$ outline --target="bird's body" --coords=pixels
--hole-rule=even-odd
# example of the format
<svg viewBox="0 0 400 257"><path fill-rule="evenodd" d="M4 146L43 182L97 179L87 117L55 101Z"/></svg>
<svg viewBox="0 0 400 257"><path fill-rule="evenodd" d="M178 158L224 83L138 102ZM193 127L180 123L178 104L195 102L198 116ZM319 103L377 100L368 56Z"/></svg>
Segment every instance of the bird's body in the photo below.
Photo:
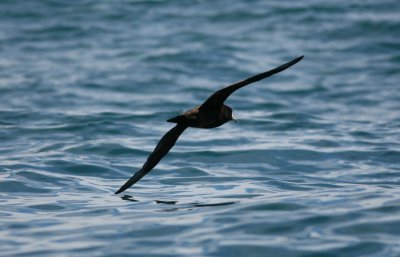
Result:
<svg viewBox="0 0 400 257"><path fill-rule="evenodd" d="M202 106L199 106L182 114L168 120L166 121L180 124L188 126L186 127L201 128L213 128L218 127L229 121L231 121L233 117L232 114L232 109L226 105L222 105L219 109L212 110L210 111L199 108Z"/></svg>
<svg viewBox="0 0 400 257"><path fill-rule="evenodd" d="M135 173L116 193L117 194L124 191L138 181L155 167L158 163L169 151L174 145L179 137L187 127L198 128L202 128L206 129L218 127L229 121L236 121L232 114L232 108L224 104L224 101L236 90L249 84L273 75L284 70L300 61L304 57L302 56L291 61L276 68L254 76L242 81L236 83L217 91L208 98L203 104L196 107L195 108L168 120L168 122L176 123L177 125L167 132L158 143L156 147L140 170Z"/></svg>

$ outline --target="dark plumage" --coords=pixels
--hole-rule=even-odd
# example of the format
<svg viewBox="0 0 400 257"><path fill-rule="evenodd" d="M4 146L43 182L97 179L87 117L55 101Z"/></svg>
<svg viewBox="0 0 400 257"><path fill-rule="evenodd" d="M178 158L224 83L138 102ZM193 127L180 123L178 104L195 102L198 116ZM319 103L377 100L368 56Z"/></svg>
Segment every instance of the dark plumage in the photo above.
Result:
<svg viewBox="0 0 400 257"><path fill-rule="evenodd" d="M295 64L301 60L304 56L301 56L293 60L276 68L254 76L226 87L217 91L213 94L201 105L182 114L168 120L168 122L178 123L177 125L167 132L161 139L154 150L150 155L145 163L140 170L135 173L115 194L118 194L124 191L138 181L155 167L158 163L169 151L174 145L179 137L187 127L200 128L212 128L220 126L229 121L235 120L232 114L232 109L228 106L224 104L224 101L236 90L249 84L271 76L284 70Z"/></svg>

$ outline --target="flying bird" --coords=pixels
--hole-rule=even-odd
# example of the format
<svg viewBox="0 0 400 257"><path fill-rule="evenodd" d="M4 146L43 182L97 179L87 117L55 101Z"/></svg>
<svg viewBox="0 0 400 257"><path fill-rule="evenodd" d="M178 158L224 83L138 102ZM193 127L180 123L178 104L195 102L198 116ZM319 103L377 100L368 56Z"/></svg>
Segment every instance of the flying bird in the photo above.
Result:
<svg viewBox="0 0 400 257"><path fill-rule="evenodd" d="M159 162L169 151L175 144L180 135L189 127L196 128L202 128L206 129L218 127L229 121L236 121L232 113L232 109L228 106L224 104L224 101L234 92L240 88L278 73L286 69L300 61L304 57L301 56L273 69L259 74L233 84L217 91L213 94L202 104L191 110L187 111L182 114L168 120L166 121L178 124L163 136L140 170L139 170L114 194L119 194L127 189L137 182L154 168Z"/></svg>

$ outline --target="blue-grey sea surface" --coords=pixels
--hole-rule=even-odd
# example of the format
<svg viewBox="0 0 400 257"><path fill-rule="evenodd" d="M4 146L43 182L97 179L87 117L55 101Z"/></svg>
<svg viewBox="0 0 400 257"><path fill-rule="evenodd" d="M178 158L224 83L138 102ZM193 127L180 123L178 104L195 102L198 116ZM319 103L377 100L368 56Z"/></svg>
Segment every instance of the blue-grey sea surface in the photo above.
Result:
<svg viewBox="0 0 400 257"><path fill-rule="evenodd" d="M0 0L0 256L20 257L85 256L264 256L373 256L400 257L400 2L396 0L231 1L93 0L70 1L54 0ZM272 68L301 55L306 55L302 61L284 72L235 92L226 103L233 107L238 121L211 130L189 129L184 132L173 149L150 174L120 196L113 194L144 162L164 133L172 127L166 120L203 102L210 94L224 86Z"/></svg>

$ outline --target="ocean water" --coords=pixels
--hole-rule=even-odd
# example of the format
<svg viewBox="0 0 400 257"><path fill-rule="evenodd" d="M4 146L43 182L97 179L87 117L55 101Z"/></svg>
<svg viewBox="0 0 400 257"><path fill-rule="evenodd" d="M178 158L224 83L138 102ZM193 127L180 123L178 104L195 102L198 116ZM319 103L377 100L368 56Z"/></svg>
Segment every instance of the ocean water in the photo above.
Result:
<svg viewBox="0 0 400 257"><path fill-rule="evenodd" d="M400 256L400 2L393 0L289 1L181 1L87 0L77 1L43 0L33 1L1 0L0 9L0 256L9 256L337 256ZM214 91L224 86L272 68L301 55L306 55L300 63L281 73L235 92L226 103L233 108L238 121L211 130L189 129L184 132L173 149L150 174L120 196L113 194L144 162L162 135L172 127L166 120L201 103Z"/></svg>

